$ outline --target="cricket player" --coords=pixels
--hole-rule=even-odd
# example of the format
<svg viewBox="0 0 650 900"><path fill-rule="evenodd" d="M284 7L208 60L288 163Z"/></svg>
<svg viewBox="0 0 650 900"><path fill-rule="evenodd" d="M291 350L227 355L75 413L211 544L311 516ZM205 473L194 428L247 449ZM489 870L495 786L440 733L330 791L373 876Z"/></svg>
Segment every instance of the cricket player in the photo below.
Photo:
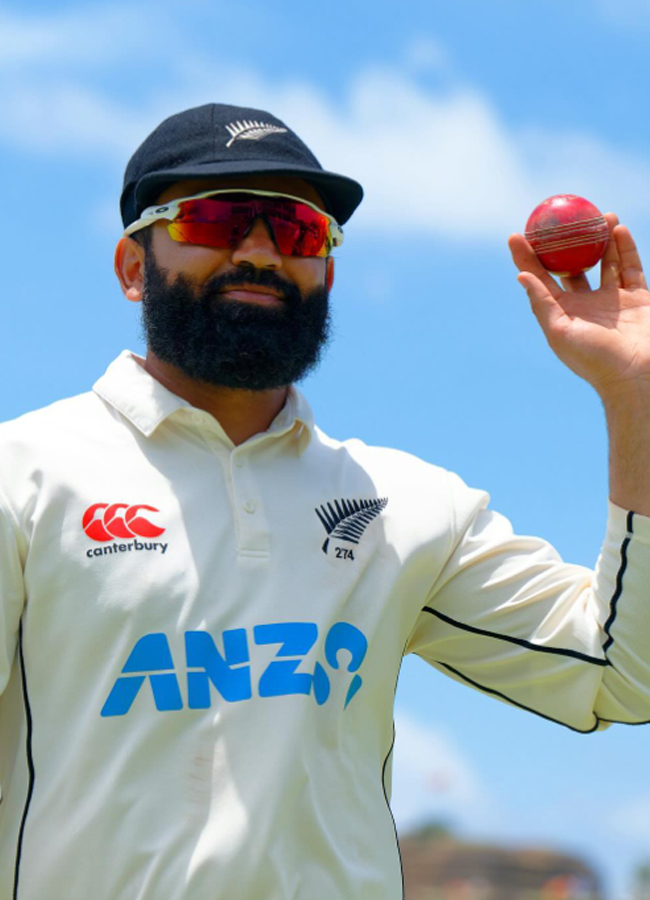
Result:
<svg viewBox="0 0 650 900"><path fill-rule="evenodd" d="M389 804L395 687L402 658L414 652L445 674L481 692L581 733L650 720L650 298L633 238L612 214L600 289L591 292L585 276L557 283L542 269L522 235L511 237L512 254L537 319L554 353L596 389L605 408L611 448L609 522L595 570L565 563L545 540L514 534L508 520L489 508L487 494L434 464L399 451L324 435L297 384L316 364L327 339L335 247L345 253L343 227L363 197L359 183L324 169L290 126L265 111L211 103L167 118L138 148L127 166L120 205L125 229L114 262L125 298L141 305L147 347L145 359L125 350L87 392L0 426L0 900L400 900L403 890L398 843Z"/></svg>

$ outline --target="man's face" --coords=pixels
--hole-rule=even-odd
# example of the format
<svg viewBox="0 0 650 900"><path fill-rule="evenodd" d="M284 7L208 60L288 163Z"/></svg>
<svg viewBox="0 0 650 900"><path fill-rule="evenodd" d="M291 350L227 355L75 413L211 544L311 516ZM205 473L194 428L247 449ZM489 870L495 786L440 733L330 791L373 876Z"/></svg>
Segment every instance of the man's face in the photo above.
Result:
<svg viewBox="0 0 650 900"><path fill-rule="evenodd" d="M281 256L264 221L258 218L238 246L232 249L218 249L173 241L163 221L148 228L151 233L144 264L143 323L149 348L160 360L174 365L192 379L219 386L258 391L284 386L299 380L316 365L329 336L328 280L331 276L332 259ZM298 179L271 176L181 181L161 193L158 203L216 188L256 188L285 192L323 206L315 189Z"/></svg>

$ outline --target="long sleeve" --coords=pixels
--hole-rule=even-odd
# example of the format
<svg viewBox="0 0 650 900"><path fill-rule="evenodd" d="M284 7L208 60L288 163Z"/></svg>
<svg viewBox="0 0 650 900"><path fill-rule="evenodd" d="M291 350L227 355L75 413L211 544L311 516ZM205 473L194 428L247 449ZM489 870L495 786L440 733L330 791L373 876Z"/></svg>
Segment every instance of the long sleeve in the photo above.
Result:
<svg viewBox="0 0 650 900"><path fill-rule="evenodd" d="M0 694L3 692L8 682L18 641L20 622L24 604L25 593L20 551L21 539L19 527L1 492L0 494Z"/></svg>
<svg viewBox="0 0 650 900"><path fill-rule="evenodd" d="M487 508L488 495L468 488L456 475L449 476L454 525L448 559L410 635L406 652L414 652L445 673L495 697L584 733L604 728L613 722L637 724L650 719L650 520L610 504L607 533L595 571L563 562L550 544L538 538L516 535L507 519Z"/></svg>

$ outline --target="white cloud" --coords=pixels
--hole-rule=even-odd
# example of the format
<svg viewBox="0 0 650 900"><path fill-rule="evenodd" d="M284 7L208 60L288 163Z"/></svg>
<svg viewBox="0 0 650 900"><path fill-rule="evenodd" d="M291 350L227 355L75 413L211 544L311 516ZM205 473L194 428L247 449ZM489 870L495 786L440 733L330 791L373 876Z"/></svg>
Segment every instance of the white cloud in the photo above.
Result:
<svg viewBox="0 0 650 900"><path fill-rule="evenodd" d="M93 67L106 65L118 58L129 54L144 42L151 22L153 10L146 6L114 4L110 6L86 6L44 15L17 14L0 8L0 70L30 64L44 66L59 63L69 67L78 63ZM160 27L160 11L155 20Z"/></svg>
<svg viewBox="0 0 650 900"><path fill-rule="evenodd" d="M37 84L22 84L0 100L0 138L9 144L46 156L61 154L76 157L80 155L104 158L127 157L146 135L141 116L135 111L126 108L124 104L111 100L92 89L72 80L60 80L46 92Z"/></svg>
<svg viewBox="0 0 650 900"><path fill-rule="evenodd" d="M361 76L351 90L352 125L341 141L340 151L348 169L359 176L368 187L369 201L360 215L366 227L376 227L387 219L404 228L443 231L454 236L487 237L497 230L502 233L506 223L516 218L521 198L528 193L525 175L515 150L486 99L476 94L461 92L436 97L394 72L374 71Z"/></svg>
<svg viewBox="0 0 650 900"><path fill-rule="evenodd" d="M456 747L451 739L439 731L426 726L404 713L396 713L396 741L394 750L391 807L399 830L403 832L414 826L432 820L442 820L464 830L474 830L480 826L488 828L494 825L492 808L488 793L479 782L470 762Z"/></svg>
<svg viewBox="0 0 650 900"><path fill-rule="evenodd" d="M440 235L472 245L490 242L502 245L508 232L522 229L531 210L552 193L576 192L619 212L626 221L645 218L645 199L650 193L650 162L591 135L539 128L520 130L508 124L482 89L467 87L426 88L404 70L374 67L360 72L336 100L306 80L275 81L254 71L190 55L160 55L154 89L147 100L140 89L136 106L129 95L117 97L67 73L64 65L52 65L47 82L27 62L10 90L0 91L0 141L38 154L85 155L121 168L140 141L168 114L221 97L242 105L270 109L293 126L316 152L325 167L354 176L365 186L366 198L355 217L354 229L418 237ZM57 59L91 27L83 12L75 19L60 17L48 38L49 19L10 17L14 43L14 59L28 60L26 32L33 31L35 46ZM445 66L445 51L431 38L423 37L406 51L420 65ZM123 9L102 12L104 19L92 28L102 32L101 42L120 43ZM132 41L141 41L140 51L146 61L147 30L128 28ZM130 16L143 16L144 5L130 11Z"/></svg>

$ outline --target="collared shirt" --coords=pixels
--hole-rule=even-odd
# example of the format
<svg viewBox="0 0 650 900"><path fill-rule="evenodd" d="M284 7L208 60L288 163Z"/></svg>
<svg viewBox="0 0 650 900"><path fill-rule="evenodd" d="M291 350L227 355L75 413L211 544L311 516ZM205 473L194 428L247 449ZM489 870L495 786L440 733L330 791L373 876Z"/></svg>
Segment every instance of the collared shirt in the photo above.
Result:
<svg viewBox="0 0 650 900"><path fill-rule="evenodd" d="M610 505L608 529L596 571L563 563L546 541L514 534L507 520L490 510L486 493L469 488L455 475L399 451L330 439L315 426L308 404L295 388L269 430L235 447L215 419L175 396L147 374L138 359L125 351L90 392L0 426L0 899L137 900L232 898L239 900L398 900L402 893L399 853L389 803L395 684L404 653L415 652L446 674L499 699L583 732L650 719L650 615L645 598L650 577L650 520Z"/></svg>

